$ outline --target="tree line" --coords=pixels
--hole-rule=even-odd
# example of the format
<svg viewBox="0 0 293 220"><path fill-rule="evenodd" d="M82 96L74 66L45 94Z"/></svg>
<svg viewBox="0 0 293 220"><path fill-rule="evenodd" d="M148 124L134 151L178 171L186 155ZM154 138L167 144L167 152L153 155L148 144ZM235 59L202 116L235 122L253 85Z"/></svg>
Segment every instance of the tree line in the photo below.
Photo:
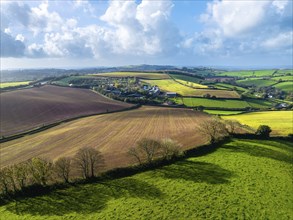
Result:
<svg viewBox="0 0 293 220"><path fill-rule="evenodd" d="M85 147L78 150L74 157L61 157L54 162L47 159L36 157L20 163L2 168L0 171L0 189L2 195L7 195L15 193L20 192L26 188L36 185L43 186L53 185L53 184L62 182L69 183L71 177L74 171L78 177L85 179L90 179L96 177L101 170L104 165L104 161L103 156L100 151L90 147Z"/></svg>
<svg viewBox="0 0 293 220"><path fill-rule="evenodd" d="M0 197L9 195L20 192L32 186L40 186L45 187L60 183L68 183L73 182L81 178L87 180L93 179L99 175L103 169L105 163L101 152L91 147L83 147L72 157L61 157L53 162L47 159L41 158L32 158L26 161L0 169ZM165 139L159 140L147 138L143 138L137 142L135 146L129 148L128 155L133 159L135 164L139 166L146 166L151 167L158 162L165 161L171 161L185 155L181 145L177 142L171 139ZM238 133L244 127L238 121L232 120L223 120L218 117L213 117L200 123L197 130L206 137L208 142L212 145L222 140L227 137ZM255 134L258 138L268 138L271 131L270 127L266 125L260 125Z"/></svg>

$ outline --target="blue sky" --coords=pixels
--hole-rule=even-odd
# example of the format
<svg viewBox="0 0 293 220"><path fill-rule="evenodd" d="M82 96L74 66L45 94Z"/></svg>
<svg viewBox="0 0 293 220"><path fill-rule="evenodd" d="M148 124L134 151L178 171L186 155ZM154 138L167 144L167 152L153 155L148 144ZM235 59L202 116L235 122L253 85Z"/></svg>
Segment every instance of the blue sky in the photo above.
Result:
<svg viewBox="0 0 293 220"><path fill-rule="evenodd" d="M152 64L190 66L272 66L292 65L293 35L292 28L292 0L221 0L199 1L146 0L110 1L101 0L91 1L82 0L62 1L21 1L1 0L1 69L8 68L75 67L114 66L134 64Z"/></svg>

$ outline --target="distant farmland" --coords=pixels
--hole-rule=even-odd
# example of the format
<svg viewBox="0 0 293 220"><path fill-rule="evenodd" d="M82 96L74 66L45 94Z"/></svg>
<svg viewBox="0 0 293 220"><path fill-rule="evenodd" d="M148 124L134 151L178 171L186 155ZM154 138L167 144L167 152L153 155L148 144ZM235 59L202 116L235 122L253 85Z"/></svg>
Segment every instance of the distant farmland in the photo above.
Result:
<svg viewBox="0 0 293 220"><path fill-rule="evenodd" d="M89 117L65 123L42 132L7 142L1 144L0 155L1 153L1 165L3 166L22 161L34 156L39 156L54 159L63 156L69 156L74 155L79 148L86 146L94 147L100 150L105 156L107 169L119 166L125 166L133 162L127 153L128 149L133 146L139 140L145 137L162 139L163 138L171 138L181 143L184 148L191 148L205 143L206 139L197 129L197 124L209 117L207 114L185 109L154 107L143 107L135 110L121 112Z"/></svg>
<svg viewBox="0 0 293 220"><path fill-rule="evenodd" d="M0 86L1 90L3 88L13 87L23 85L27 85L31 82L29 81L22 81L20 82L2 82L1 81Z"/></svg>
<svg viewBox="0 0 293 220"><path fill-rule="evenodd" d="M172 79L165 79L163 80L142 80L145 82L152 85L157 85L161 90L169 92L175 92L183 96L196 96L201 97L207 94L221 98L240 98L240 96L237 92L233 91L223 90L201 89L197 89L189 87L179 83ZM203 87L202 85L193 83L191 81L190 86L195 85ZM181 82L185 84L187 82L185 81L181 81Z"/></svg>
<svg viewBox="0 0 293 220"><path fill-rule="evenodd" d="M1 136L6 136L21 132L61 120L79 116L118 110L132 106L126 103L111 100L88 90L82 89L66 88L54 86L42 86L44 87L7 92L1 94L1 121L0 132Z"/></svg>
<svg viewBox="0 0 293 220"><path fill-rule="evenodd" d="M146 72L108 72L110 73L92 74L92 76L115 77L134 77L146 79L166 79L171 78L166 74L162 73Z"/></svg>

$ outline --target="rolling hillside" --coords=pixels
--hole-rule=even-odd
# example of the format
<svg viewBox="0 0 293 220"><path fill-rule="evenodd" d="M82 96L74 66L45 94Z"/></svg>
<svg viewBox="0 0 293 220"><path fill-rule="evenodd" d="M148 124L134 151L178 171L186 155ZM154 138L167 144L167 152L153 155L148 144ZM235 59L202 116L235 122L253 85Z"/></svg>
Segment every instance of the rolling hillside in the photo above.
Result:
<svg viewBox="0 0 293 220"><path fill-rule="evenodd" d="M115 101L104 97L89 90L83 89L66 88L54 86L44 86L42 87L1 93L1 117L0 136L6 136L21 132L58 121L79 116L118 110L119 110L133 106L131 104Z"/></svg>
<svg viewBox="0 0 293 220"><path fill-rule="evenodd" d="M127 153L128 149L133 146L139 140L146 137L155 138L171 138L181 143L184 148L190 148L205 143L206 139L201 133L197 132L197 124L209 116L206 114L184 109L145 107L140 108L140 109L122 112L89 117L62 124L42 132L7 142L1 144L0 155L1 153L1 166L19 162L30 158L34 156L38 156L53 159L63 156L74 155L78 149L85 146L89 146L97 148L105 155L106 161L106 168L111 168L119 166L126 166L131 162Z"/></svg>
<svg viewBox="0 0 293 220"><path fill-rule="evenodd" d="M17 220L28 219L32 220L83 219L93 220L98 219L127 219L131 220L142 219L278 219L292 219L293 194L292 173L292 143L284 141L268 141L235 139L215 151L203 156L198 157L194 155L170 165L131 176L118 179L101 181L85 185L80 185L66 189L56 191L47 195L17 200L0 207L0 216L7 220Z"/></svg>

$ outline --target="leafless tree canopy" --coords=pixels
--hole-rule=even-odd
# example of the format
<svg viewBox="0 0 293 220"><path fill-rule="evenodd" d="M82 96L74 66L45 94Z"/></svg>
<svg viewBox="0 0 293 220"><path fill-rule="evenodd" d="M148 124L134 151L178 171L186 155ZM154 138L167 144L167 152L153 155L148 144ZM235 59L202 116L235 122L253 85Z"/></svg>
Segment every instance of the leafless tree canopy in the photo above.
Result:
<svg viewBox="0 0 293 220"><path fill-rule="evenodd" d="M168 160L176 156L179 156L182 152L180 149L181 146L176 142L170 139L165 139L161 141L156 140L152 139L144 138L139 141L138 141L136 146L129 149L128 154L131 156L141 165L145 163L147 164L151 164L156 159L162 158Z"/></svg>
<svg viewBox="0 0 293 220"><path fill-rule="evenodd" d="M33 158L29 161L29 165L28 166L34 181L36 184L47 185L48 181L50 180L52 176L53 166L52 162L49 161L45 159L37 158Z"/></svg>
<svg viewBox="0 0 293 220"><path fill-rule="evenodd" d="M61 178L67 183L69 182L69 177L71 169L71 163L72 159L69 157L60 157L54 164L54 170L58 177Z"/></svg>
<svg viewBox="0 0 293 220"><path fill-rule="evenodd" d="M81 173L83 177L87 179L90 178L94 177L95 175L104 164L104 160L102 155L101 152L93 148L89 147L83 147L85 148L81 148L76 154L74 158L75 164L77 168Z"/></svg>
<svg viewBox="0 0 293 220"><path fill-rule="evenodd" d="M210 143L212 144L219 140L228 135L228 130L227 132L226 125L218 118L214 117L214 118L201 122L198 128L201 133L208 136L209 138Z"/></svg>

